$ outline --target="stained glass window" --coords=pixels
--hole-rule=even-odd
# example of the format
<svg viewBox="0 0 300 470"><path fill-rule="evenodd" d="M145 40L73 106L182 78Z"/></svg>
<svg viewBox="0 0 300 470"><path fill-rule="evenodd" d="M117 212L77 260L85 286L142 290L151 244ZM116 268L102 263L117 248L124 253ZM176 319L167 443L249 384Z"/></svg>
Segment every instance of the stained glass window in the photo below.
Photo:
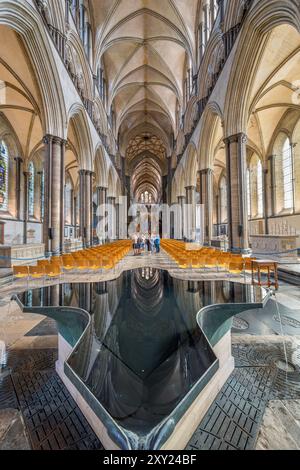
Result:
<svg viewBox="0 0 300 470"><path fill-rule="evenodd" d="M34 217L34 198L35 194L34 194L35 174L35 170L32 161L29 165L28 169L29 173L28 180L28 209L29 217Z"/></svg>
<svg viewBox="0 0 300 470"><path fill-rule="evenodd" d="M8 149L4 141L1 141L0 144L0 210L5 211L7 210L8 206L8 168L9 160Z"/></svg>

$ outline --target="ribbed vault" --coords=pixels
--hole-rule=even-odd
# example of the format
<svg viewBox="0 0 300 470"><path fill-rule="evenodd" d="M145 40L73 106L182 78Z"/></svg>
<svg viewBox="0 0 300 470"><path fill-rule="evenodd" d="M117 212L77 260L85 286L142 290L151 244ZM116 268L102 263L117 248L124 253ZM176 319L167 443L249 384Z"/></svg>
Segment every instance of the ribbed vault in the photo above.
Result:
<svg viewBox="0 0 300 470"><path fill-rule="evenodd" d="M133 160L144 152L149 152L161 160L166 159L178 130L178 110L183 109L184 95L184 83L189 69L193 75L192 65L195 61L196 51L195 37L198 12L199 0L102 0L100 9L98 0L92 0L91 5L96 31L96 62L105 70L106 80L109 85L107 98L108 108L114 111L116 118L116 131L122 156ZM148 143L144 138L151 128ZM153 171L148 159L147 171ZM160 169L161 175L163 170L162 165Z"/></svg>

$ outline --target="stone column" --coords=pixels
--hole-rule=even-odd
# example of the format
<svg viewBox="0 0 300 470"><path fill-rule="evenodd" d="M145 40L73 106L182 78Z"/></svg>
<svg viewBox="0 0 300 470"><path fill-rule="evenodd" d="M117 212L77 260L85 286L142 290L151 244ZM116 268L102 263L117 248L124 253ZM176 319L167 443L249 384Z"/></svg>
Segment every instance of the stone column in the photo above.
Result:
<svg viewBox="0 0 300 470"><path fill-rule="evenodd" d="M185 211L186 197L184 196L178 196L178 204L180 205L181 209L181 214L182 232L182 237L183 241L185 239L185 235L186 215Z"/></svg>
<svg viewBox="0 0 300 470"><path fill-rule="evenodd" d="M64 253L64 242L65 236L64 238L65 220L65 154L66 146L67 142L63 140L61 142L61 171L60 176L61 180L60 185L60 253Z"/></svg>
<svg viewBox="0 0 300 470"><path fill-rule="evenodd" d="M64 220L63 214L64 206L64 157L65 149L64 142L61 138L53 137L52 142L53 147L52 154L52 167L51 190L51 227L52 231L51 244L51 253L57 255L61 254L63 247L63 242L62 224Z"/></svg>
<svg viewBox="0 0 300 470"><path fill-rule="evenodd" d="M215 19L215 0L210 0L210 17L211 29L212 29Z"/></svg>
<svg viewBox="0 0 300 470"><path fill-rule="evenodd" d="M269 234L269 228L268 209L268 193L267 189L268 185L268 169L265 168L263 171L263 199L264 197L263 204L263 209L265 228L265 234Z"/></svg>
<svg viewBox="0 0 300 470"><path fill-rule="evenodd" d="M203 206L204 214L204 240L206 244L211 245L211 242L213 234L212 222L213 218L213 173L212 169L208 168L200 171L200 202Z"/></svg>
<svg viewBox="0 0 300 470"><path fill-rule="evenodd" d="M224 0L217 0L219 8L220 8L220 20L221 28L223 28L224 18Z"/></svg>
<svg viewBox="0 0 300 470"><path fill-rule="evenodd" d="M74 196L73 205L73 217L74 235L75 240L77 237L77 196Z"/></svg>
<svg viewBox="0 0 300 470"><path fill-rule="evenodd" d="M115 226L116 232L115 230L116 236L117 241L120 237L119 238L120 228L120 211L121 207L120 203L119 198L116 199L115 208Z"/></svg>
<svg viewBox="0 0 300 470"><path fill-rule="evenodd" d="M86 240L86 245L88 248L91 244L91 226L92 222L91 217L91 207L92 203L91 196L91 172L89 171L85 171L85 205L84 209L85 215L85 228L86 235L85 242Z"/></svg>
<svg viewBox="0 0 300 470"><path fill-rule="evenodd" d="M64 165L65 143L61 138L49 135L44 137L44 143L46 147L46 151L44 167L45 179L45 196L44 219L44 239L46 256L50 254L59 255L62 251L62 233L61 216L64 206L64 185L62 185L64 176Z"/></svg>
<svg viewBox="0 0 300 470"><path fill-rule="evenodd" d="M207 45L208 39L209 41L210 30L209 13L209 6L210 5L206 4L203 9L204 11L204 18L205 30L204 29L205 36L205 42Z"/></svg>
<svg viewBox="0 0 300 470"><path fill-rule="evenodd" d="M86 214L86 219L87 245L89 246L93 245L93 179L94 173L91 171L86 171L86 206L85 210Z"/></svg>
<svg viewBox="0 0 300 470"><path fill-rule="evenodd" d="M194 186L188 186L190 187L186 187L186 203L187 205L186 212L187 218L186 216L187 230L187 241L190 242L194 242L196 238L196 187Z"/></svg>
<svg viewBox="0 0 300 470"><path fill-rule="evenodd" d="M23 173L24 177L24 217L23 236L23 243L26 244L27 244L27 231L29 215L28 212L28 181L30 173L29 172L25 172Z"/></svg>
<svg viewBox="0 0 300 470"><path fill-rule="evenodd" d="M105 243L107 237L106 228L106 220L107 198L107 188L101 187L97 187L97 205L98 223L97 230L98 234L100 234L99 242Z"/></svg>
<svg viewBox="0 0 300 470"><path fill-rule="evenodd" d="M172 164L172 158L170 157L169 156L167 160L168 162L168 187L167 200L167 204L171 205L172 199L172 182L174 171L173 173Z"/></svg>
<svg viewBox="0 0 300 470"><path fill-rule="evenodd" d="M116 237L116 198L114 197L109 197L107 198L108 210L108 229L109 236L108 234L109 239L114 240Z"/></svg>
<svg viewBox="0 0 300 470"><path fill-rule="evenodd" d="M52 144L53 136L47 134L44 138L43 142L45 146L44 169L44 213L43 236L43 242L45 245L45 254L47 258L50 254L51 249L50 246L50 239L51 217L51 197L52 187L51 183L52 177L52 157L53 149Z"/></svg>
<svg viewBox="0 0 300 470"><path fill-rule="evenodd" d="M82 243L85 248L86 244L86 216L85 218L86 210L86 205L85 201L86 197L86 177L85 179L86 174L85 170L80 170L79 173L79 213L79 234L82 239Z"/></svg>
<svg viewBox="0 0 300 470"><path fill-rule="evenodd" d="M240 133L224 139L226 150L227 183L228 205L228 218L229 240L229 246L230 250L238 252L249 252L248 231L247 189L246 166L246 149L247 137L244 133Z"/></svg>
<svg viewBox="0 0 300 470"><path fill-rule="evenodd" d="M21 168L23 161L21 157L17 157L14 159L16 163L16 218L19 220L21 216Z"/></svg>
<svg viewBox="0 0 300 470"><path fill-rule="evenodd" d="M275 170L275 157L276 156L272 155L268 157L269 176L270 175L269 179L270 183L270 192L269 197L271 213L270 215L275 215L276 211L276 191Z"/></svg>

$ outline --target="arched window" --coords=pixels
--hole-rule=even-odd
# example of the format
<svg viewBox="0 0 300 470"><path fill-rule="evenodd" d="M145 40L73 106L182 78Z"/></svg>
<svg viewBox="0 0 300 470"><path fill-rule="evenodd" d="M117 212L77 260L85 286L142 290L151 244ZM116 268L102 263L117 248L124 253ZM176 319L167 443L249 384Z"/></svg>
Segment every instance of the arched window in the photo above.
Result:
<svg viewBox="0 0 300 470"><path fill-rule="evenodd" d="M142 204L152 204L153 200L152 194L150 193L148 192L150 191L144 191L146 192L142 193L140 199Z"/></svg>
<svg viewBox="0 0 300 470"><path fill-rule="evenodd" d="M8 207L8 177L9 159L9 155L7 146L3 140L0 143L0 210L5 211L7 211Z"/></svg>
<svg viewBox="0 0 300 470"><path fill-rule="evenodd" d="M263 216L263 173L261 160L259 160L257 164L257 215L259 216Z"/></svg>
<svg viewBox="0 0 300 470"><path fill-rule="evenodd" d="M251 159L249 168L247 172L247 187L248 209L248 218L261 218L263 215L263 170L262 163L259 157L254 153Z"/></svg>
<svg viewBox="0 0 300 470"><path fill-rule="evenodd" d="M223 176L220 181L219 189L220 195L220 223L222 224L227 222L227 185L225 176Z"/></svg>
<svg viewBox="0 0 300 470"><path fill-rule="evenodd" d="M283 182L284 204L284 209L288 210L293 208L293 162L292 147L289 138L287 138L284 143L282 153L282 168Z"/></svg>
<svg viewBox="0 0 300 470"><path fill-rule="evenodd" d="M30 162L28 169L29 174L28 179L28 213L29 217L34 217L34 209L35 189L34 187L35 183L35 171L34 166L32 162Z"/></svg>

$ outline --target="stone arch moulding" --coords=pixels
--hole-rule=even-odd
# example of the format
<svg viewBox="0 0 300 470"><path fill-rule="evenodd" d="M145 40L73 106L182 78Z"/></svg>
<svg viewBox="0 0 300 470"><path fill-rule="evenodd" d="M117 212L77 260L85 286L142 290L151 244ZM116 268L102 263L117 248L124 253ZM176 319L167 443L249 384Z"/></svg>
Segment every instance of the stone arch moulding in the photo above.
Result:
<svg viewBox="0 0 300 470"><path fill-rule="evenodd" d="M41 115L42 124L44 133L54 135L63 138L64 134L66 118L66 112L61 84L55 62L55 58L52 53L52 49L38 14L25 0L7 1L0 3L0 24L8 27L20 35L23 41L35 74L42 102L43 109Z"/></svg>
<svg viewBox="0 0 300 470"><path fill-rule="evenodd" d="M269 33L276 27L285 24L290 25L300 32L300 12L297 0L262 0L257 2L249 13L241 32L232 66L232 72L229 78L229 83L225 106L225 137L230 136L246 131L249 114L250 104L249 102L257 70L260 65L260 58Z"/></svg>
<svg viewBox="0 0 300 470"><path fill-rule="evenodd" d="M212 168L214 161L214 148L215 134L219 124L223 129L224 125L223 113L219 105L215 102L209 102L205 110L201 119L201 126L200 130L198 143L197 147L200 153L199 161L200 165L200 169Z"/></svg>
<svg viewBox="0 0 300 470"><path fill-rule="evenodd" d="M108 167L106 157L101 144L99 144L97 148L96 147L94 166L96 177L96 185L100 187L104 187L107 188L108 186Z"/></svg>
<svg viewBox="0 0 300 470"><path fill-rule="evenodd" d="M185 186L195 186L196 188L197 181L198 163L198 159L197 150L195 145L192 141L189 145L186 152L185 163Z"/></svg>
<svg viewBox="0 0 300 470"><path fill-rule="evenodd" d="M72 121L78 141L79 145L78 153L79 161L80 168L88 170L93 171L93 163L94 165L93 157L94 153L93 150L93 146L91 134L84 107L80 104L74 104L69 111L68 119L68 123L67 130Z"/></svg>

